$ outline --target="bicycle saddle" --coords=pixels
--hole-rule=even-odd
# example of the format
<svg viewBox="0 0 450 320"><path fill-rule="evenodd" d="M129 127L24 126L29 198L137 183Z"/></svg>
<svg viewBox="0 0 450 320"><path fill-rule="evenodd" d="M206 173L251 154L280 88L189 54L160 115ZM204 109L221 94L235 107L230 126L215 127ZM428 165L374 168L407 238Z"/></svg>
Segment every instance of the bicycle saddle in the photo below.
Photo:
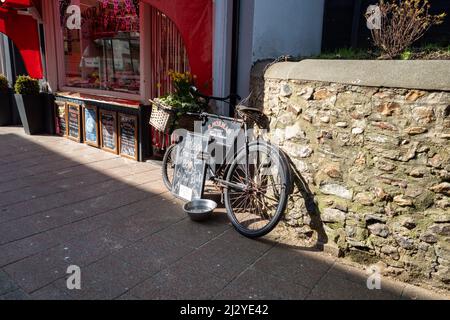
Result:
<svg viewBox="0 0 450 320"><path fill-rule="evenodd" d="M267 129L268 129L269 125L269 121L266 115L264 115L262 111L256 108L244 106L245 105L237 105L236 110L237 114L247 122L247 125L252 126L256 123L260 128Z"/></svg>
<svg viewBox="0 0 450 320"><path fill-rule="evenodd" d="M243 105L239 105L236 107L236 111L241 112L255 113L259 113L262 114L262 111L256 108L248 107Z"/></svg>

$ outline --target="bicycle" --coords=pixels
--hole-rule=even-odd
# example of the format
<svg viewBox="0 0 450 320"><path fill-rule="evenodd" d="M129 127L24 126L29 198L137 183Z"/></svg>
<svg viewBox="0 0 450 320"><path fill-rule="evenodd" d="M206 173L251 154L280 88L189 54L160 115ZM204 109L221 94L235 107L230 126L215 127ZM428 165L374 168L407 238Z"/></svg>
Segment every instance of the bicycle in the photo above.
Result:
<svg viewBox="0 0 450 320"><path fill-rule="evenodd" d="M206 129L210 136L207 151L200 155L206 161L207 169L207 174L206 178L222 191L222 200L225 204L227 215L235 229L241 234L250 238L262 237L272 231L276 226L284 213L292 187L290 166L287 157L280 149L265 141L259 136L252 138L249 133L248 124L252 122L260 123L266 117L257 109L239 105L236 109L236 113L239 117L232 118L206 113L190 114L198 116L202 123L202 129ZM162 170L163 179L167 188L171 190L176 161L178 142L169 147L164 156ZM235 129L239 128L239 133L230 139L234 146L240 137L244 139L243 146L234 152L233 148L224 141L224 135L217 134L214 130L218 128L223 129L224 124ZM241 98L230 96L223 98L208 96L202 94L193 88L190 93L204 100L207 106L211 100L221 101L230 104L231 98ZM216 151L221 148L225 149L222 163L218 163ZM245 135L240 135L242 130ZM225 132L226 136L230 132Z"/></svg>

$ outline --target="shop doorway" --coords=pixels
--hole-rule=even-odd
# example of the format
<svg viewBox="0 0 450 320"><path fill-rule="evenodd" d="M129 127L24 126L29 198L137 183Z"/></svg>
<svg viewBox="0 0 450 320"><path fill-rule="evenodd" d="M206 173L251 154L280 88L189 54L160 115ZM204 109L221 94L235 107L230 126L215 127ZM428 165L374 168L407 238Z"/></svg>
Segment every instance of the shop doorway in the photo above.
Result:
<svg viewBox="0 0 450 320"><path fill-rule="evenodd" d="M151 98L157 98L173 91L173 85L168 75L169 71L182 72L190 71L190 66L186 48L181 34L174 22L162 12L154 7L150 6L151 28L150 38L151 48ZM170 134L159 131L152 127L151 131L153 152L155 157L161 157L166 148L170 145Z"/></svg>

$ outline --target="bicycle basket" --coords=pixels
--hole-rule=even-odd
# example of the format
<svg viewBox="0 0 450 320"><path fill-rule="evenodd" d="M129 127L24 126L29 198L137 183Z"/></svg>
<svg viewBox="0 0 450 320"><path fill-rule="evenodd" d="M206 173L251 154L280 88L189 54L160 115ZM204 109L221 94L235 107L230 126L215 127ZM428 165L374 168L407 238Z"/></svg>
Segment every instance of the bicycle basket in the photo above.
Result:
<svg viewBox="0 0 450 320"><path fill-rule="evenodd" d="M164 132L168 132L172 129L176 116L175 112L171 106L165 105L158 101L150 100L152 104L152 110L150 118L149 124L159 131Z"/></svg>

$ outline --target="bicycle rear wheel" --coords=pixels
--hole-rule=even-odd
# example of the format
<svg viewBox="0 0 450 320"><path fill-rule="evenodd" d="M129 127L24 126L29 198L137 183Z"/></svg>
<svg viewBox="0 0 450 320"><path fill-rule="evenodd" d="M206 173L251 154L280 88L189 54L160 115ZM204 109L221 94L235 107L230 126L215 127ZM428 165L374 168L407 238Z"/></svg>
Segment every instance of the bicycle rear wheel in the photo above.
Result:
<svg viewBox="0 0 450 320"><path fill-rule="evenodd" d="M172 185L175 169L176 160L177 152L177 145L173 143L167 150L164 156L162 166L162 173L163 181L167 189L170 191L172 190Z"/></svg>
<svg viewBox="0 0 450 320"><path fill-rule="evenodd" d="M253 238L264 236L275 228L284 212L288 201L290 186L290 171L285 159L280 153L279 149L264 141L256 141L248 145L248 162L246 161L247 153L245 149L240 150L230 167L225 180L232 185L242 187L226 187L224 197L228 217L237 231L246 237Z"/></svg>

